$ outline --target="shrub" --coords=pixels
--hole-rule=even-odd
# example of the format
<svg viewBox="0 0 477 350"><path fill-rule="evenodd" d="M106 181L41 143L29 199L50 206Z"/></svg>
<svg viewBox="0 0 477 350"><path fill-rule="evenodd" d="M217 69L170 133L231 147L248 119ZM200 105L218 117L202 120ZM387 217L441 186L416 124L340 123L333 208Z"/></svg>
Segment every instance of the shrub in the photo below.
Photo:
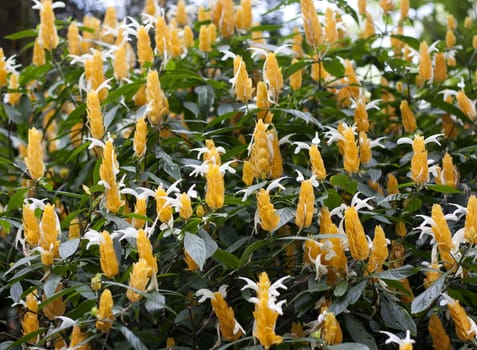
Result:
<svg viewBox="0 0 477 350"><path fill-rule="evenodd" d="M376 349L395 342L400 349L461 346L477 346L475 321L477 297L475 258L477 238L475 127L477 27L473 18L459 24L449 15L447 36L432 44L402 33L414 23L408 16L408 1L401 1L399 10L391 0L379 2L383 26L367 10L366 1L359 1L358 13L343 0L319 13L311 0L300 0L303 24L285 36L263 34L279 32L283 25L252 24L251 0L243 0L238 7L230 0L217 1L211 9L199 8L195 17L181 0L165 17L152 1L146 1L144 17L118 22L113 8L108 9L103 20L86 16L82 22L55 20L54 11L59 3L35 1L41 20L39 27L11 35L9 39L32 38L33 57L31 66L16 67L14 57L0 56L0 84L4 98L0 113L4 121L1 131L1 273L4 325L2 349L24 347L89 349L94 348L289 348ZM359 26L359 33L346 32L343 17Z"/></svg>

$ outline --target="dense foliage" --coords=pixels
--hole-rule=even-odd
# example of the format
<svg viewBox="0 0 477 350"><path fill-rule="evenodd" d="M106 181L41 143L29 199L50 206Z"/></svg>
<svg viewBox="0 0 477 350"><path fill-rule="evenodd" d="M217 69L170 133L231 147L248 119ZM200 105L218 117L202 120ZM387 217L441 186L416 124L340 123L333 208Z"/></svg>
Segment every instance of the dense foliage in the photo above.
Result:
<svg viewBox="0 0 477 350"><path fill-rule="evenodd" d="M103 21L87 16L82 22L55 20L53 10L62 3L34 0L34 9L39 10L40 26L8 36L12 40L31 38L32 65L17 67L14 57L0 57L1 126L0 131L0 223L1 349L28 348L120 349L301 348L358 349L423 348L447 349L477 346L477 266L477 200L476 111L477 87L477 19L470 17L459 23L448 13L446 37L432 44L405 34L414 27L408 1L381 1L376 15L369 14L366 1L358 1L358 11L338 0L318 11L311 0L300 1L299 26L286 35L284 25L261 25L252 21L252 1L217 0L210 9L187 7L182 0L165 12L152 1L146 1L143 18L117 21L113 8L108 8Z"/></svg>

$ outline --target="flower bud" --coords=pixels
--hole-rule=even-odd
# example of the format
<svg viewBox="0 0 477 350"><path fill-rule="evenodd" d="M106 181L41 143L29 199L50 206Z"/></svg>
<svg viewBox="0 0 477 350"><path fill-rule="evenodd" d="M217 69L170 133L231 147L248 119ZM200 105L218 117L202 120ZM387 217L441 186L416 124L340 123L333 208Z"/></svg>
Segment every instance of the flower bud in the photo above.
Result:
<svg viewBox="0 0 477 350"><path fill-rule="evenodd" d="M154 59L154 55L152 50L151 45L149 34L145 27L141 25L137 30L137 50L138 60L142 68L146 63L152 64Z"/></svg>
<svg viewBox="0 0 477 350"><path fill-rule="evenodd" d="M206 175L206 202L210 209L218 209L224 206L224 200L225 188L223 175L220 170L219 166L215 164L209 164L208 169Z"/></svg>
<svg viewBox="0 0 477 350"><path fill-rule="evenodd" d="M413 132L417 127L415 117L409 105L407 100L402 100L400 105L400 109L402 117L402 123L405 131L409 133Z"/></svg>
<svg viewBox="0 0 477 350"><path fill-rule="evenodd" d="M476 120L477 113L475 105L473 101L468 98L464 90L462 89L457 93L456 97L458 104L459 109L472 121Z"/></svg>
<svg viewBox="0 0 477 350"><path fill-rule="evenodd" d="M148 105L147 114L150 121L152 125L156 125L160 124L165 115L169 112L169 107L168 100L165 95L161 87L158 72L155 70L150 70L147 75L146 88L146 93Z"/></svg>
<svg viewBox="0 0 477 350"><path fill-rule="evenodd" d="M105 132L103 122L103 117L101 111L100 100L98 94L95 90L90 90L87 94L87 115L89 126L90 131L93 138L101 140Z"/></svg>
<svg viewBox="0 0 477 350"><path fill-rule="evenodd" d="M447 335L447 331L445 330L439 317L437 314L434 313L430 316L429 321L428 330L431 336L432 341L434 349L439 350L452 350L452 347L449 336Z"/></svg>
<svg viewBox="0 0 477 350"><path fill-rule="evenodd" d="M343 157L344 165L344 169L349 173L354 173L358 172L360 164L360 159L358 153L358 147L356 143L353 129L351 127L347 127L343 132L344 141L344 145L343 149L344 153Z"/></svg>
<svg viewBox="0 0 477 350"><path fill-rule="evenodd" d="M303 69L300 69L290 75L289 79L290 83L290 86L292 90L296 90L302 87L302 81ZM292 65L298 62L297 59L294 58L291 63Z"/></svg>
<svg viewBox="0 0 477 350"><path fill-rule="evenodd" d="M432 67L431 58L428 46L426 41L421 41L419 48L419 57L418 74L418 78L417 76L418 81L421 85L425 82L431 80L432 76Z"/></svg>
<svg viewBox="0 0 477 350"><path fill-rule="evenodd" d="M429 181L427 152L425 149L424 138L421 136L415 136L413 142L413 155L411 161L411 177L414 183L421 185L426 183Z"/></svg>
<svg viewBox="0 0 477 350"><path fill-rule="evenodd" d="M147 125L146 120L143 116L143 118L139 118L136 123L136 129L133 142L133 146L134 152L136 157L140 158L144 157L145 153L146 153L147 141Z"/></svg>
<svg viewBox="0 0 477 350"><path fill-rule="evenodd" d="M300 229L308 227L311 225L313 217L315 207L314 206L315 198L313 186L310 180L306 180L301 183L296 213L295 219L295 223Z"/></svg>
<svg viewBox="0 0 477 350"><path fill-rule="evenodd" d="M186 48L189 48L194 47L194 36L192 30L189 25L187 25L184 27L183 36L183 43Z"/></svg>
<svg viewBox="0 0 477 350"><path fill-rule="evenodd" d="M28 139L27 154L25 158L25 163L27 167L30 176L34 181L38 181L42 177L44 176L45 166L43 160L42 134L42 132L34 128L30 128L28 134Z"/></svg>
<svg viewBox="0 0 477 350"><path fill-rule="evenodd" d="M114 247L113 242L110 235L108 231L104 230L101 234L102 238L100 245L100 264L103 274L109 278L113 278L115 276L119 273L119 265Z"/></svg>
<svg viewBox="0 0 477 350"><path fill-rule="evenodd" d="M282 90L284 85L283 81L283 77L278 62L274 53L268 53L265 60L263 70L263 80L268 84L268 90L270 95L274 101L278 101L278 97Z"/></svg>
<svg viewBox="0 0 477 350"><path fill-rule="evenodd" d="M300 0L301 7L306 40L307 44L314 47L317 47L323 43L323 37L322 28L319 21L316 10L312 0Z"/></svg>
<svg viewBox="0 0 477 350"><path fill-rule="evenodd" d="M273 205L270 200L270 195L265 189L261 188L257 195L257 208L259 216L260 224L263 230L268 231L273 231L276 227L280 221L280 217L277 213Z"/></svg>
<svg viewBox="0 0 477 350"><path fill-rule="evenodd" d="M57 31L55 25L55 17L53 9L53 5L52 0L42 0L40 11L40 24L39 33L40 45L46 50L50 51L58 46L59 41Z"/></svg>

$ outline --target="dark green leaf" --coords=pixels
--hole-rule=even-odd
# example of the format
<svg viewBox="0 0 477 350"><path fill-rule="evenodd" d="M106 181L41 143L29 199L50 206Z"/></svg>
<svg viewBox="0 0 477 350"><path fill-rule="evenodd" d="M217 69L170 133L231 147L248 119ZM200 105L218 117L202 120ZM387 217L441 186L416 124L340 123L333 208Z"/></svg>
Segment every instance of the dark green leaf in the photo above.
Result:
<svg viewBox="0 0 477 350"><path fill-rule="evenodd" d="M430 307L435 300L440 296L445 280L446 275L443 275L422 293L413 299L411 306L411 313L415 314L425 310Z"/></svg>
<svg viewBox="0 0 477 350"><path fill-rule="evenodd" d="M331 58L333 59L326 59L322 60L324 68L327 72L331 74L337 78L343 77L345 73L345 69L343 65L340 60L336 58Z"/></svg>
<svg viewBox="0 0 477 350"><path fill-rule="evenodd" d="M145 305L146 309L149 313L154 314L163 309L165 309L164 308L166 304L165 297L158 292L151 292L153 293L148 293L146 296L146 301Z"/></svg>
<svg viewBox="0 0 477 350"><path fill-rule="evenodd" d="M119 328L119 330L135 350L147 350L147 348L141 340L130 330L121 324L118 328Z"/></svg>
<svg viewBox="0 0 477 350"><path fill-rule="evenodd" d="M14 194L10 197L10 199L8 203L7 212L10 212L21 207L25 198L25 195L29 190L28 186L24 188L20 188L16 189Z"/></svg>
<svg viewBox="0 0 477 350"><path fill-rule="evenodd" d="M382 318L386 326L391 328L396 329L403 331L410 330L411 334L416 334L416 325L414 321L410 315L408 311L394 301L389 299L385 297L382 301L380 312Z"/></svg>
<svg viewBox="0 0 477 350"><path fill-rule="evenodd" d="M369 350L371 349L367 346L363 344L357 343L341 343L343 344L332 345L327 347L328 350Z"/></svg>
<svg viewBox="0 0 477 350"><path fill-rule="evenodd" d="M13 40L17 40L25 38L35 37L37 36L37 32L35 30L31 29L26 29L28 30L24 30L17 32L4 36L5 39Z"/></svg>
<svg viewBox="0 0 477 350"><path fill-rule="evenodd" d="M226 251L221 249L217 249L214 254L213 258L229 267L231 269L235 269L239 267L240 265L240 259L239 259L234 255Z"/></svg>
<svg viewBox="0 0 477 350"><path fill-rule="evenodd" d="M344 295L348 289L348 282L346 281L342 281L341 283L337 285L333 291L333 293L336 297L340 297Z"/></svg>
<svg viewBox="0 0 477 350"><path fill-rule="evenodd" d="M15 282L10 288L10 296L14 303L17 303L20 299L23 292L23 290L22 286L20 282Z"/></svg>
<svg viewBox="0 0 477 350"><path fill-rule="evenodd" d="M359 283L349 288L347 293L342 297L336 298L330 306L329 311L332 312L336 315L338 315L348 308L348 306L354 304L361 296L367 284L367 280L364 280Z"/></svg>
<svg viewBox="0 0 477 350"><path fill-rule="evenodd" d="M345 321L346 327L351 337L355 342L366 345L370 350L377 350L378 348L376 342L373 337L366 329L361 321L356 317L350 314L344 314Z"/></svg>
<svg viewBox="0 0 477 350"><path fill-rule="evenodd" d="M338 175L333 175L330 179L331 184L336 187L340 187L347 192L354 195L356 193L357 189L357 183L356 181L352 181L347 175L341 174L336 174Z"/></svg>
<svg viewBox="0 0 477 350"><path fill-rule="evenodd" d="M80 242L80 238L74 238L76 239L71 239L60 244L59 251L60 256L62 259L66 259L75 253L78 247Z"/></svg>
<svg viewBox="0 0 477 350"><path fill-rule="evenodd" d="M375 278L391 280L400 280L408 277L413 275L419 271L419 269L410 265L407 265L394 269L381 272L372 275L372 278Z"/></svg>
<svg viewBox="0 0 477 350"><path fill-rule="evenodd" d="M430 184L426 185L427 188L433 191L446 194L462 194L463 192L457 189L446 185L433 184Z"/></svg>
<svg viewBox="0 0 477 350"><path fill-rule="evenodd" d="M58 285L62 278L61 276L55 274L51 274L46 281L44 285L44 292L47 298L49 298L55 294L55 291Z"/></svg>
<svg viewBox="0 0 477 350"><path fill-rule="evenodd" d="M206 245L203 239L196 235L190 233L186 233L184 237L184 249L191 257L199 267L202 270L204 264L207 257L207 250Z"/></svg>

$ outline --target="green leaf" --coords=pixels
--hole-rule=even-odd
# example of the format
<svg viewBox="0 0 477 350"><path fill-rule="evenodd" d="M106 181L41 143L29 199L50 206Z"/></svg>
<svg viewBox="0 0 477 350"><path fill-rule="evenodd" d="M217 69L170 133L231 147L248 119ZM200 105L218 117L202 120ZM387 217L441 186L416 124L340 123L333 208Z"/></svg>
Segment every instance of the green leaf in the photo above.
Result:
<svg viewBox="0 0 477 350"><path fill-rule="evenodd" d="M348 306L354 304L361 296L367 284L367 280L364 280L359 283L348 289L348 292L342 297L336 298L330 306L329 311L335 313L333 314L338 315L348 308Z"/></svg>
<svg viewBox="0 0 477 350"><path fill-rule="evenodd" d="M366 345L370 350L377 350L378 348L373 336L369 333L363 325L358 318L353 315L349 314L344 314L344 316L346 327L351 337L355 342Z"/></svg>
<svg viewBox="0 0 477 350"><path fill-rule="evenodd" d="M28 187L23 187L25 188L18 188L16 189L14 194L10 197L7 208L7 213L8 213L16 209L21 207L25 198L25 193L30 190L29 189Z"/></svg>
<svg viewBox="0 0 477 350"><path fill-rule="evenodd" d="M231 269L237 269L240 265L240 259L233 254L219 248L215 252L213 256L213 258L227 266Z"/></svg>
<svg viewBox="0 0 477 350"><path fill-rule="evenodd" d="M434 301L440 296L445 281L446 275L443 275L422 293L417 296L413 300L411 304L411 314L415 314L425 310L431 306Z"/></svg>
<svg viewBox="0 0 477 350"><path fill-rule="evenodd" d="M60 256L62 259L66 259L75 253L78 247L80 242L80 238L74 238L76 239L71 239L60 244L59 251Z"/></svg>
<svg viewBox="0 0 477 350"><path fill-rule="evenodd" d="M396 303L396 302L385 297L383 297L380 312L382 319L383 317L384 324L388 327L399 330L404 331L410 330L411 334L416 334L417 329L414 321L408 311L404 308Z"/></svg>
<svg viewBox="0 0 477 350"><path fill-rule="evenodd" d="M146 301L145 305L146 309L150 314L154 314L161 310L165 308L166 302L165 297L158 292L156 290L155 292L149 293L146 296Z"/></svg>
<svg viewBox="0 0 477 350"><path fill-rule="evenodd" d="M344 295L348 289L348 282L346 281L342 281L341 283L336 286L333 292L333 293L336 297L340 297Z"/></svg>
<svg viewBox="0 0 477 350"><path fill-rule="evenodd" d="M211 86L207 85L203 85L201 86L197 86L194 90L198 97L198 105L201 115L206 116L207 116L211 107L213 106L215 97L214 90Z"/></svg>
<svg viewBox="0 0 477 350"><path fill-rule="evenodd" d="M206 248L206 259L212 256L218 248L217 243L210 236L205 230L201 229L202 230L199 230L198 234L203 240L205 244Z"/></svg>
<svg viewBox="0 0 477 350"><path fill-rule="evenodd" d="M14 301L12 302L17 303L20 299L23 292L23 289L21 283L17 281L10 287L10 298Z"/></svg>
<svg viewBox="0 0 477 350"><path fill-rule="evenodd" d="M345 75L345 68L341 62L338 58L333 58L331 59L325 59L322 61L324 67L326 71L334 76L334 77L339 78Z"/></svg>
<svg viewBox="0 0 477 350"><path fill-rule="evenodd" d="M4 103L3 106L5 110L5 112L10 120L11 121L16 124L21 124L27 121L25 119L24 116L23 118L21 112L13 107L9 104L8 103Z"/></svg>
<svg viewBox="0 0 477 350"><path fill-rule="evenodd" d="M4 36L5 39L14 40L16 40L24 38L36 37L37 36L37 32L35 30L31 29L26 29L28 30L24 30L17 32Z"/></svg>
<svg viewBox="0 0 477 350"><path fill-rule="evenodd" d="M277 210L277 212L278 216L279 214L280 220L277 226L274 230L275 231L277 230L286 224L295 217L297 211L293 208L281 208Z"/></svg>
<svg viewBox="0 0 477 350"><path fill-rule="evenodd" d="M147 350L147 348L137 336L130 330L121 324L118 328L119 328L119 330L135 350Z"/></svg>
<svg viewBox="0 0 477 350"><path fill-rule="evenodd" d="M170 155L165 152L159 149L156 153L156 157L157 157L159 162L162 166L165 172L169 175L176 180L180 179L181 177L180 170L180 166L176 163L173 160Z"/></svg>
<svg viewBox="0 0 477 350"><path fill-rule="evenodd" d="M55 291L58 285L62 278L61 276L55 274L51 274L46 281L43 289L45 294L47 298L49 298L55 294Z"/></svg>
<svg viewBox="0 0 477 350"><path fill-rule="evenodd" d="M419 269L411 265L406 265L401 267L394 269L376 273L371 276L370 277L374 278L392 280L400 280L406 278L415 274L419 271Z"/></svg>
<svg viewBox="0 0 477 350"><path fill-rule="evenodd" d="M306 124L311 123L320 127L322 126L320 122L315 118L311 115L311 113L293 109L277 109L279 110L292 115L300 119L305 120Z"/></svg>
<svg viewBox="0 0 477 350"><path fill-rule="evenodd" d="M240 259L240 263L241 267L244 263L246 263L250 256L257 250L269 244L269 240L258 240L248 245L247 247L244 251Z"/></svg>
<svg viewBox="0 0 477 350"><path fill-rule="evenodd" d="M186 233L184 237L184 248L185 250L197 264L201 271L207 257L207 250L206 245L203 239L196 235L190 233Z"/></svg>
<svg viewBox="0 0 477 350"><path fill-rule="evenodd" d="M410 213L412 213L418 210L422 207L422 201L420 198L416 197L415 197L412 199L407 203L405 203L405 210L409 212Z"/></svg>
<svg viewBox="0 0 477 350"><path fill-rule="evenodd" d="M336 174L338 175L333 175L330 179L330 181L333 186L342 188L345 191L350 194L355 194L357 190L357 183L356 181L352 181L347 175L341 174Z"/></svg>
<svg viewBox="0 0 477 350"><path fill-rule="evenodd" d="M433 191L446 194L462 194L463 192L457 189L446 185L433 184L429 184L425 187Z"/></svg>
<svg viewBox="0 0 477 350"><path fill-rule="evenodd" d="M414 50L419 51L420 41L417 39L413 37L406 36L404 35L394 34L390 36L392 37L399 40L407 44L414 49Z"/></svg>

